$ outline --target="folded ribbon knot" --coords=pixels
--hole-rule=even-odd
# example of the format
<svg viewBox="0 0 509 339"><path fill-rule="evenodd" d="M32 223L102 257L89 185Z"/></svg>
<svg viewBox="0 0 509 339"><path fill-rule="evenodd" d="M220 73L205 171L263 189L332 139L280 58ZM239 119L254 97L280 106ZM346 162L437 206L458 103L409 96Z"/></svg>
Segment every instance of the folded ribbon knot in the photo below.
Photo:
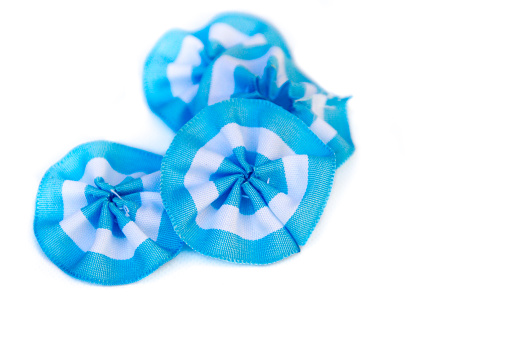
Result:
<svg viewBox="0 0 509 339"><path fill-rule="evenodd" d="M238 67L234 74L236 88L231 97L236 98L261 99L270 101L283 108L289 111L293 110L294 102L299 99L304 95L304 86L292 82L288 80L279 87L277 82L278 70L278 66L277 59L273 58L269 58L268 64L265 68L262 76L257 76L244 67Z"/></svg>
<svg viewBox="0 0 509 339"><path fill-rule="evenodd" d="M99 196L104 192L105 196L101 199L114 203L109 206L112 208L123 209L126 217L130 217L129 212L128 204L134 204L131 202L129 202L123 199L118 192L122 192L122 194L130 194L142 191L144 187L137 187L132 185L131 182L133 180L127 180L127 183L122 183L116 186L113 186L106 183L102 177L97 177L94 181L95 186L100 189L100 194L91 194Z"/></svg>

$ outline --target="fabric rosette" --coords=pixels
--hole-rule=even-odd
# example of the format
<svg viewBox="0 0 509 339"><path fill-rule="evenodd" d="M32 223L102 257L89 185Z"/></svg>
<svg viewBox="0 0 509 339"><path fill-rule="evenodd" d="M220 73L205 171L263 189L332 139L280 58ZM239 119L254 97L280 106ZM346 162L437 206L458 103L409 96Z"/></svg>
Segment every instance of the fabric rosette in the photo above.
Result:
<svg viewBox="0 0 509 339"><path fill-rule="evenodd" d="M281 35L269 24L253 16L241 14L222 14L198 31L171 30L158 41L146 60L143 75L144 90L149 108L177 133L164 157L137 149L105 141L94 142L78 146L47 171L40 184L37 197L34 230L38 242L49 259L69 275L85 281L107 285L127 284L143 278L177 255L185 244L205 255L233 262L251 264L269 264L299 252L309 239L327 203L336 169L354 153L347 115L347 99L328 93L297 68Z"/></svg>
<svg viewBox="0 0 509 339"><path fill-rule="evenodd" d="M224 100L239 97L268 100L282 107L298 117L326 144L335 151L337 168L348 159L355 149L350 134L347 112L347 102L349 97L342 98L329 93L315 83L296 67L283 40L273 27L254 18L238 14L231 14L214 20L201 31L193 34L180 31L171 31L158 42L147 59L144 75L144 85L147 101L152 111L161 117L175 132L202 109ZM256 28L247 30L247 26Z"/></svg>
<svg viewBox="0 0 509 339"><path fill-rule="evenodd" d="M197 110L231 98L247 98L267 100L276 104L300 118L317 136L336 153L336 162L337 168L352 155L355 150L350 134L347 112L347 102L349 98L342 98L330 94L309 79L296 67L294 63L278 46L264 45L255 47L237 46L226 51L209 66L203 75L194 103Z"/></svg>
<svg viewBox="0 0 509 339"><path fill-rule="evenodd" d="M34 227L36 237L42 249L51 261L71 276L85 281L107 285L125 284L136 281L146 276L179 253L184 244L173 230L168 216L164 209L160 194L160 172L161 156L115 143L102 141L88 143L77 147L47 171L41 182L37 197Z"/></svg>
<svg viewBox="0 0 509 339"><path fill-rule="evenodd" d="M267 23L253 16L245 14L222 14L213 19L208 25L198 31L192 32L176 29L171 30L161 37L148 56L145 65L143 75L144 92L149 106L166 124L176 132L198 112L194 107L193 101L196 95L203 73L215 59L227 50L235 46L254 46L270 44L279 47L289 57L289 52L284 40L277 30Z"/></svg>
<svg viewBox="0 0 509 339"><path fill-rule="evenodd" d="M280 260L299 251L301 246L306 243L321 215L328 199L335 171L335 153L328 147L299 119L284 109L268 101L248 99L230 99L205 108L177 133L163 160L161 171L161 192L164 204L177 234L189 246L202 254L238 263L267 264Z"/></svg>

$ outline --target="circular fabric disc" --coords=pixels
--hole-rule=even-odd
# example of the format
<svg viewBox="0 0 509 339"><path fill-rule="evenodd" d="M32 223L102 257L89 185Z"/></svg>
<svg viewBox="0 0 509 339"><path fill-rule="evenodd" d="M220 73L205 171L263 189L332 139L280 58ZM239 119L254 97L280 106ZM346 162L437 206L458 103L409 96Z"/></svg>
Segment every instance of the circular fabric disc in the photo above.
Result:
<svg viewBox="0 0 509 339"><path fill-rule="evenodd" d="M328 147L298 118L282 108L268 101L251 99L232 99L205 108L177 133L163 160L161 171L161 192L164 204L176 232L191 248L205 255L239 263L266 264L280 260L299 251L299 247L306 243L321 215L328 199L335 171L335 159L333 151Z"/></svg>
<svg viewBox="0 0 509 339"><path fill-rule="evenodd" d="M163 206L160 194L160 172L161 156L118 144L102 141L98 141L78 146L48 170L41 182L37 197L34 227L36 237L42 249L51 261L71 276L85 281L107 285L125 284L136 281L146 276L179 253L184 244L175 233Z"/></svg>
<svg viewBox="0 0 509 339"><path fill-rule="evenodd" d="M144 67L143 78L144 89L147 102L152 111L156 114L171 128L176 132L198 112L191 107L203 73L209 64L226 50L235 46L258 46L267 44L277 46L289 57L290 53L283 38L277 30L269 24L251 15L236 13L227 13L215 17L210 23L200 30L192 32L176 29L171 30L161 37L149 54Z"/></svg>

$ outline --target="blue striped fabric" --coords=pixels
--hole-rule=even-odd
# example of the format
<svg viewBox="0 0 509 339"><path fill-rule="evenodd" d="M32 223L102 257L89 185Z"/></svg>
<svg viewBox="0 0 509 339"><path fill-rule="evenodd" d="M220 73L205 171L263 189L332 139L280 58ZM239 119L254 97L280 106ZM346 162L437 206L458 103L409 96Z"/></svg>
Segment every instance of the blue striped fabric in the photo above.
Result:
<svg viewBox="0 0 509 339"><path fill-rule="evenodd" d="M262 100L238 98L225 101L206 107L177 133L162 162L161 192L164 204L176 232L191 248L205 255L239 263L268 264L282 259L299 251L299 247L306 243L322 213L328 198L335 171L335 157L333 151L327 146L300 120L286 110L268 101Z"/></svg>
<svg viewBox="0 0 509 339"><path fill-rule="evenodd" d="M107 285L113 285L130 283L141 279L178 254L184 244L174 231L169 218L164 209L160 194L160 167L162 156L114 143L99 141L78 146L48 170L41 182L37 196L34 231L39 244L50 260L69 275L85 281Z"/></svg>
<svg viewBox="0 0 509 339"><path fill-rule="evenodd" d="M228 15L229 19L237 18L237 26L217 18L203 30L194 34L188 33L183 34L177 30L171 31L161 38L150 54L146 62L144 76L144 86L148 104L172 129L176 131L202 109L215 103L237 97L261 99L270 101L284 108L302 119L315 134L335 152L337 168L354 152L354 147L350 134L346 106L349 98L341 98L330 94L304 75L295 65L282 38L277 39L261 38L273 36L265 32L277 32L267 24L257 20L260 25L248 31L240 21L244 15ZM224 41L230 41L205 58L203 54L204 46L211 46L220 35ZM229 36L240 36L246 32L242 39L234 39ZM213 28L219 23L223 29L219 30Z"/></svg>
<svg viewBox="0 0 509 339"><path fill-rule="evenodd" d="M276 29L254 16L242 14L222 14L213 19L208 25L198 31L192 32L176 29L168 31L156 44L148 56L145 64L143 76L144 90L150 109L175 131L179 129L198 112L192 106L192 102L196 94L202 75L214 60L226 50L239 44L244 46L269 44L277 46L289 57L289 52L283 39Z"/></svg>

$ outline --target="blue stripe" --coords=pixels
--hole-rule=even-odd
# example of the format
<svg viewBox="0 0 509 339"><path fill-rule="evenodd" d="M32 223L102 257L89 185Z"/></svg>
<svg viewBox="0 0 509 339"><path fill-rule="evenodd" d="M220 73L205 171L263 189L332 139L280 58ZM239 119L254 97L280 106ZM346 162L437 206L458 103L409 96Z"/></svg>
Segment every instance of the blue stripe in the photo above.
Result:
<svg viewBox="0 0 509 339"><path fill-rule="evenodd" d="M316 201L327 201L329 196L333 181L330 172L334 173L335 167L335 163L327 160L321 157L310 156L308 160L309 164L308 171L308 186L304 197L295 213L285 225L286 229L291 233L297 243L301 246L305 245L322 214L326 204L320 204Z"/></svg>
<svg viewBox="0 0 509 339"><path fill-rule="evenodd" d="M42 249L53 263L66 273L78 279L89 282L104 285L115 285L132 283L143 278L151 273L163 264L169 261L179 253L181 246L174 246L172 250L165 250L149 239L145 240L136 250L132 258L125 260L118 260L112 259L102 254L90 252L83 252L67 235L58 225L43 225L45 226L36 228L35 235ZM57 249L54 245L56 243L60 245ZM174 243L171 245L179 245Z"/></svg>

